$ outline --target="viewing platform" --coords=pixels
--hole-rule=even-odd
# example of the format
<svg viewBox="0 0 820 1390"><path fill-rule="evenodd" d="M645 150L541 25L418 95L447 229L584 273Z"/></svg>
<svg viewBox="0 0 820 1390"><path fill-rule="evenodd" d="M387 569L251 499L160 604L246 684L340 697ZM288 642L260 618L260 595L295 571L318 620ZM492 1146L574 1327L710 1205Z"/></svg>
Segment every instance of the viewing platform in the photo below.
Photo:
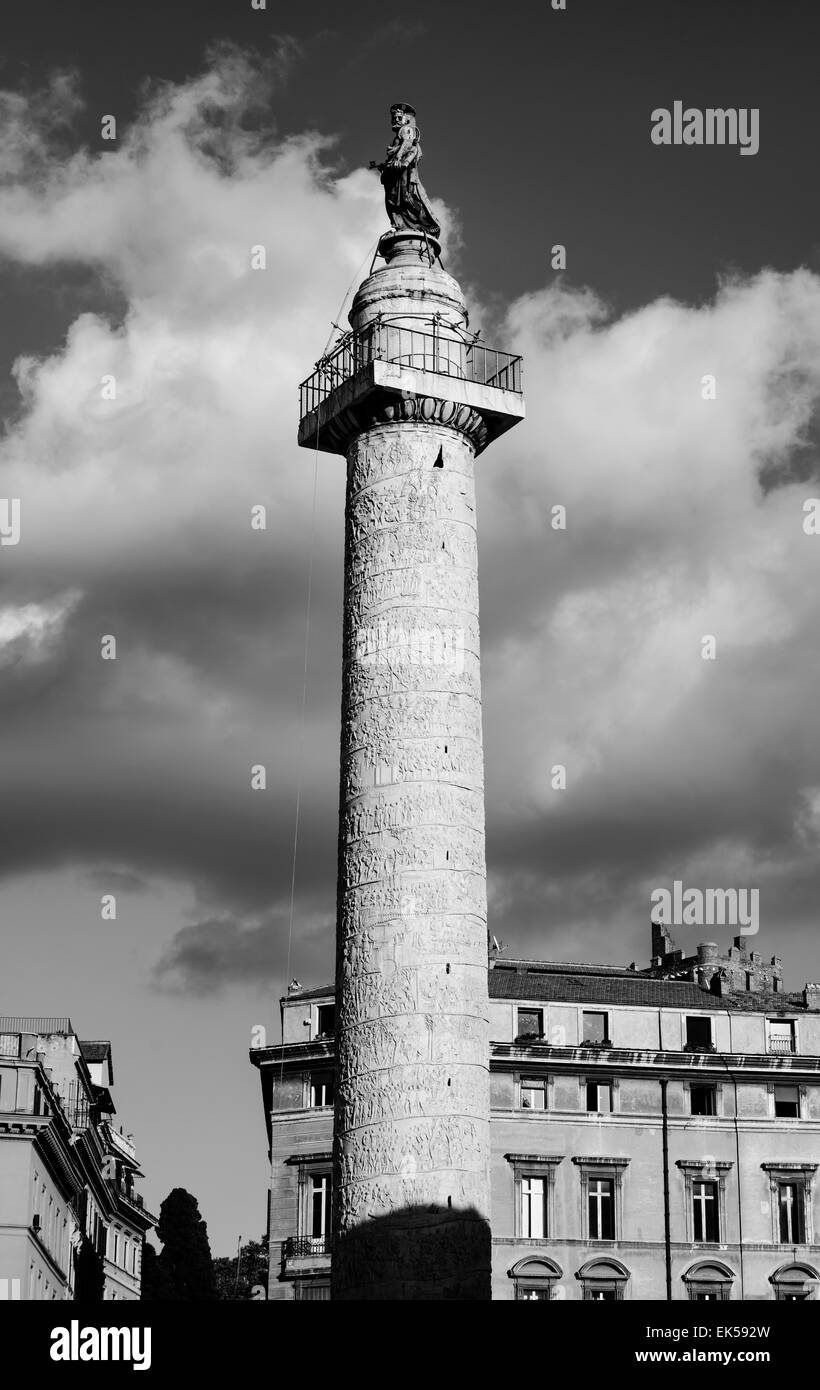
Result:
<svg viewBox="0 0 820 1390"><path fill-rule="evenodd" d="M448 323L441 315L404 315L394 318L378 317L360 329L346 333L300 386L299 445L344 454L351 437L381 421L422 420L463 428L470 426L479 452L523 417L522 357L481 344L459 324Z"/></svg>

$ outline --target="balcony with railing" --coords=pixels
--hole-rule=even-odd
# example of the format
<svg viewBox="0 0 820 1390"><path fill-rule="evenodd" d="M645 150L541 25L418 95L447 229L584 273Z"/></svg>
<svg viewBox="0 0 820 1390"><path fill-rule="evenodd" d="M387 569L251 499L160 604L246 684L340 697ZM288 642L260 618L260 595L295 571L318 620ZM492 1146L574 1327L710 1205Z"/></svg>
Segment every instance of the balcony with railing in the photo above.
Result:
<svg viewBox="0 0 820 1390"><path fill-rule="evenodd" d="M771 1035L768 1041L768 1053L772 1055L785 1055L792 1054L796 1051L794 1038L787 1036L779 1036Z"/></svg>
<svg viewBox="0 0 820 1390"><path fill-rule="evenodd" d="M330 1255L331 1245L330 1235L315 1237L291 1237L286 1240L284 1253L286 1257L297 1257Z"/></svg>
<svg viewBox="0 0 820 1390"><path fill-rule="evenodd" d="M518 393L522 390L522 357L477 343L458 327L441 322L431 316L421 318L414 322L377 319L360 330L347 333L330 353L318 363L315 370L300 386L300 415L303 419L363 367L377 361L463 380L487 387Z"/></svg>
<svg viewBox="0 0 820 1390"><path fill-rule="evenodd" d="M286 1276L296 1276L329 1271L331 1251L331 1235L314 1237L296 1236L286 1239L282 1248L283 1271Z"/></svg>
<svg viewBox="0 0 820 1390"><path fill-rule="evenodd" d="M144 1210L144 1197L126 1182L119 1178L117 1180L109 1179L108 1184L109 1188L119 1197L140 1210Z"/></svg>
<svg viewBox="0 0 820 1390"><path fill-rule="evenodd" d="M346 333L300 385L300 442L340 453L344 414L364 404L371 397L428 397L453 402L454 412L462 405L480 413L489 440L523 417L521 356L486 346L459 323L448 323L441 315L404 315L394 318L380 316L360 329Z"/></svg>

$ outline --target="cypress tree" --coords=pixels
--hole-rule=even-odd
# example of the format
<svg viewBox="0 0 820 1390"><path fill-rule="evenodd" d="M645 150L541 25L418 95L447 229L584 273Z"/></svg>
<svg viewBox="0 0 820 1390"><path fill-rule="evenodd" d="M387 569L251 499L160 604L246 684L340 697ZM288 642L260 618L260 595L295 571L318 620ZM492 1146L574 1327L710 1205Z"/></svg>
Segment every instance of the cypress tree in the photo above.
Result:
<svg viewBox="0 0 820 1390"><path fill-rule="evenodd" d="M164 1246L156 1261L158 1278L154 1297L173 1300L212 1300L218 1298L206 1225L201 1216L195 1197L184 1189L175 1187L161 1204L157 1233Z"/></svg>

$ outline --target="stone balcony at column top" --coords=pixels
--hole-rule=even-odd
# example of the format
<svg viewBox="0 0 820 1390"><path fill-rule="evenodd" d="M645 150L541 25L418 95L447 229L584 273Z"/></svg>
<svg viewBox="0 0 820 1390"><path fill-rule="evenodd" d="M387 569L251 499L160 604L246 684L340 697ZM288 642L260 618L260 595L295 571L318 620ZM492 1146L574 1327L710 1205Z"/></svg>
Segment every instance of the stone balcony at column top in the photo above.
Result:
<svg viewBox="0 0 820 1390"><path fill-rule="evenodd" d="M375 424L414 420L453 426L471 434L477 454L524 417L521 357L486 346L462 326L440 313L409 314L381 316L346 334L300 386L299 445L344 455L352 438Z"/></svg>

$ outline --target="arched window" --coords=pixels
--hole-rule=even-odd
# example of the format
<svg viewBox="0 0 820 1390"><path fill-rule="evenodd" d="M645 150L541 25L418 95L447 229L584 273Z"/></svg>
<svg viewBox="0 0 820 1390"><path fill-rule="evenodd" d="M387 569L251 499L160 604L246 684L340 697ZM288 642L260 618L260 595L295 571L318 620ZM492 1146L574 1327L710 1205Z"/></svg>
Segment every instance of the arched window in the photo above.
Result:
<svg viewBox="0 0 820 1390"><path fill-rule="evenodd" d="M581 1282L583 1301L622 1301L630 1272L618 1261L613 1259L596 1259L587 1262L576 1274L576 1278Z"/></svg>
<svg viewBox="0 0 820 1390"><path fill-rule="evenodd" d="M769 1281L773 1285L774 1296L777 1301L815 1301L816 1291L820 1281L817 1271L808 1264L788 1264L782 1266L771 1275Z"/></svg>
<svg viewBox="0 0 820 1390"><path fill-rule="evenodd" d="M682 1276L687 1292L688 1298L693 1301L726 1301L731 1299L732 1286L735 1276L733 1271L728 1266L716 1261L702 1261L690 1267Z"/></svg>
<svg viewBox="0 0 820 1390"><path fill-rule="evenodd" d="M555 1297L554 1287L562 1277L562 1271L553 1261L542 1258L528 1258L520 1261L508 1271L509 1277L514 1280L516 1301L550 1301Z"/></svg>

